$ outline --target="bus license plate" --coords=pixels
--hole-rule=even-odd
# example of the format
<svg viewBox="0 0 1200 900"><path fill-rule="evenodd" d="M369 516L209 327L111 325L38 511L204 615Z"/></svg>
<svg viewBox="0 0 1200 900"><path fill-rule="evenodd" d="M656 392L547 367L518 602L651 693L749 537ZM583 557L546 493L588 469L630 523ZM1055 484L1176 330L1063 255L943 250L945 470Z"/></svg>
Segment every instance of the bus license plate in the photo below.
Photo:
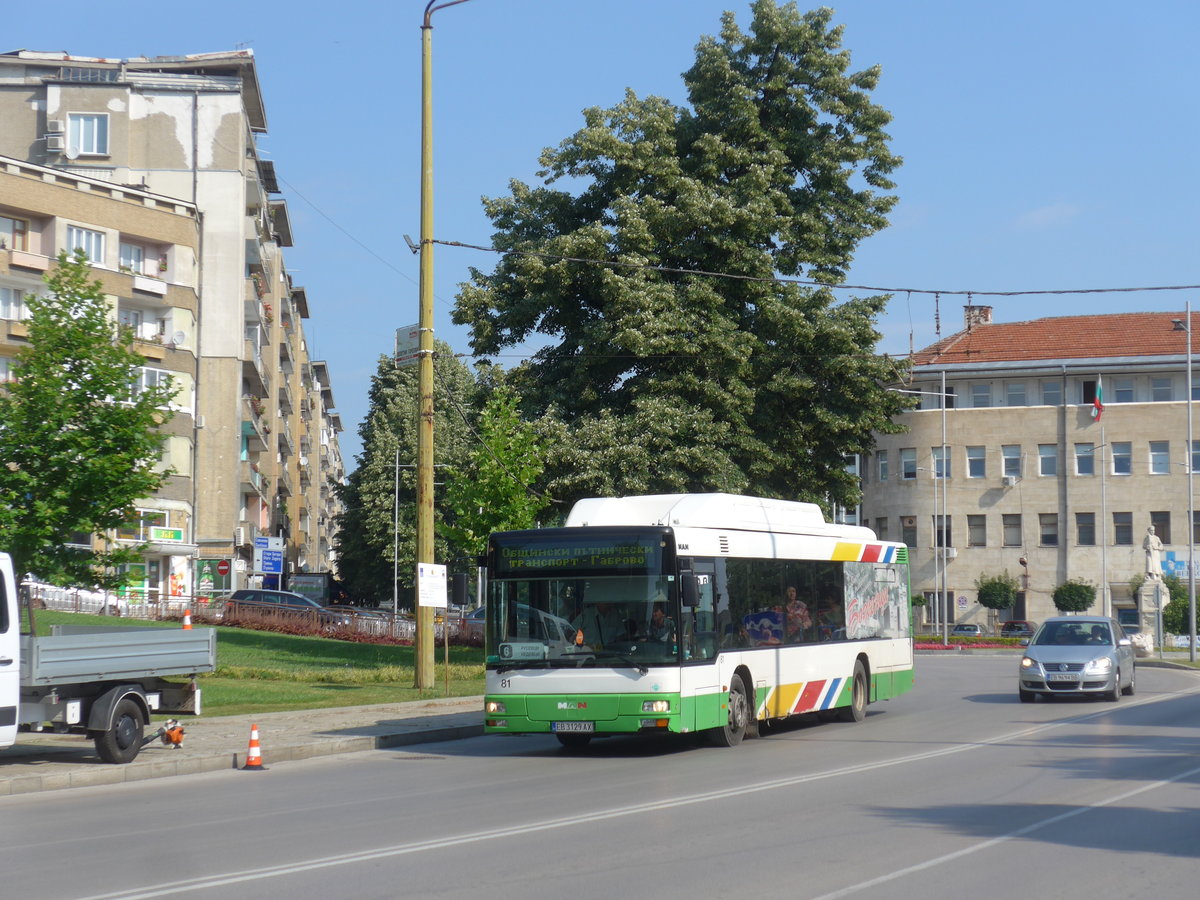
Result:
<svg viewBox="0 0 1200 900"><path fill-rule="evenodd" d="M1050 673L1046 675L1048 681L1061 682L1072 682L1078 680L1078 675L1074 673Z"/></svg>
<svg viewBox="0 0 1200 900"><path fill-rule="evenodd" d="M594 732L594 723L590 721L572 721L568 722L552 722L552 731L558 733L590 733Z"/></svg>

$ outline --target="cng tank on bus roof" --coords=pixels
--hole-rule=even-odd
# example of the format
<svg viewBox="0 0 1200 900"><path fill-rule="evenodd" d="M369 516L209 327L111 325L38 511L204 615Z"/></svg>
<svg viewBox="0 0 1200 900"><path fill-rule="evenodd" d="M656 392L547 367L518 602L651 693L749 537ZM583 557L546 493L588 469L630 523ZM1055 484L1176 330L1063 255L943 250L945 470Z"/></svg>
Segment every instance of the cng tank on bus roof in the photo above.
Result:
<svg viewBox="0 0 1200 900"><path fill-rule="evenodd" d="M658 525L689 528L709 528L786 533L822 533L848 535L850 531L866 539L875 539L869 529L850 526L839 526L826 523L819 506L810 503L718 493L700 494L673 494L604 498L588 498L576 502L566 521L566 526Z"/></svg>

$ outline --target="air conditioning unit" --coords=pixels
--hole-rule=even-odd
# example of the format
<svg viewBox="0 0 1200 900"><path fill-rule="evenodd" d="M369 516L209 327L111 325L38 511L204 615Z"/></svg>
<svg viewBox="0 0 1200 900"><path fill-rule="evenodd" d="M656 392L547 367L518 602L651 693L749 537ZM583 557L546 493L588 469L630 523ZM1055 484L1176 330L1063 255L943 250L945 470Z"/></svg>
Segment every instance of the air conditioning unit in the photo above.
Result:
<svg viewBox="0 0 1200 900"><path fill-rule="evenodd" d="M955 559L957 556L957 548L953 547L943 547L944 554L944 558L948 560L951 559Z"/></svg>
<svg viewBox="0 0 1200 900"><path fill-rule="evenodd" d="M60 134L48 134L46 137L46 143L47 151L52 152L62 152L65 150L66 140L65 136Z"/></svg>
<svg viewBox="0 0 1200 900"><path fill-rule="evenodd" d="M65 124L63 120L57 119L47 119L47 132L53 134L61 134L65 132Z"/></svg>
<svg viewBox="0 0 1200 900"><path fill-rule="evenodd" d="M900 518L902 522L902 527L911 528L916 527L916 517L912 516L904 516Z"/></svg>
<svg viewBox="0 0 1200 900"><path fill-rule="evenodd" d="M234 536L234 546L243 546L247 544L246 535L246 529L241 526L235 527Z"/></svg>
<svg viewBox="0 0 1200 900"><path fill-rule="evenodd" d="M1012 487L1016 485L1018 481L1018 477L1011 475L1003 476L1002 482L1005 487Z"/></svg>

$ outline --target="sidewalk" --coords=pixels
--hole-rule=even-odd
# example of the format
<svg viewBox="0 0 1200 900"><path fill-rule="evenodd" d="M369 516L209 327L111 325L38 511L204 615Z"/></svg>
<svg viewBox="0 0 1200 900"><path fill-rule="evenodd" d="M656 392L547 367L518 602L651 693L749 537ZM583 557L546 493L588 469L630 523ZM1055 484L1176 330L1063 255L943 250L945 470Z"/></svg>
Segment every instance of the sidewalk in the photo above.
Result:
<svg viewBox="0 0 1200 900"><path fill-rule="evenodd" d="M280 762L341 753L463 738L483 734L482 696L476 696L357 707L349 707L221 717L180 718L186 733L181 749L170 749L157 740L144 746L135 761L124 766L101 762L91 741L80 736L22 733L16 746L0 751L0 796L133 781L240 767L244 764L252 725L258 726L264 768ZM157 716L147 735L162 722Z"/></svg>

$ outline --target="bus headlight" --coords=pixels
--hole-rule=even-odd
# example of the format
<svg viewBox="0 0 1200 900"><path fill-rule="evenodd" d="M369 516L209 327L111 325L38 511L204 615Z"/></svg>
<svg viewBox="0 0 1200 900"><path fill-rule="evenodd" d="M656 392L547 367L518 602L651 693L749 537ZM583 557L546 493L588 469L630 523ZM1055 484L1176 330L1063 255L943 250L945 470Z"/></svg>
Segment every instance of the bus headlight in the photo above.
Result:
<svg viewBox="0 0 1200 900"><path fill-rule="evenodd" d="M665 713L670 711L670 700L658 699L660 700L647 700L643 701L642 712L661 713Z"/></svg>
<svg viewBox="0 0 1200 900"><path fill-rule="evenodd" d="M485 702L485 712L489 714L506 714L506 706L504 702L495 700L489 700Z"/></svg>

